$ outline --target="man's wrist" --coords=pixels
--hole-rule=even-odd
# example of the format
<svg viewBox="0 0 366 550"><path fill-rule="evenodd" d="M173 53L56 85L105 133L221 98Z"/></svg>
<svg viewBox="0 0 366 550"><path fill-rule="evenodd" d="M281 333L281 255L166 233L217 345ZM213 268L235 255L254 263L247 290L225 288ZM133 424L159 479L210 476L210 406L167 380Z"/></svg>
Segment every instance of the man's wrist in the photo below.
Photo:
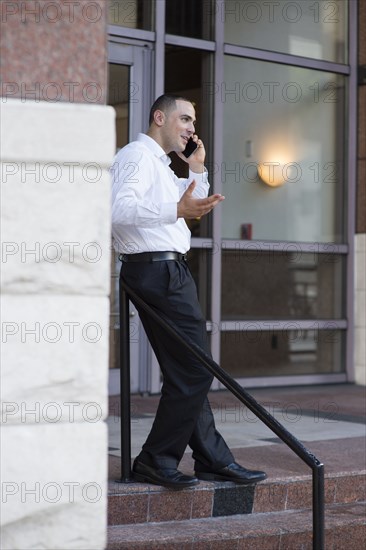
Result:
<svg viewBox="0 0 366 550"><path fill-rule="evenodd" d="M207 168L203 165L202 164L202 168L200 171L196 171L192 169L192 167L191 166L189 172L189 177L192 181L192 179L196 179L197 182L208 183L208 173Z"/></svg>
<svg viewBox="0 0 366 550"><path fill-rule="evenodd" d="M199 174L202 174L206 169L204 163L192 163L194 162L190 163L189 168L192 172Z"/></svg>

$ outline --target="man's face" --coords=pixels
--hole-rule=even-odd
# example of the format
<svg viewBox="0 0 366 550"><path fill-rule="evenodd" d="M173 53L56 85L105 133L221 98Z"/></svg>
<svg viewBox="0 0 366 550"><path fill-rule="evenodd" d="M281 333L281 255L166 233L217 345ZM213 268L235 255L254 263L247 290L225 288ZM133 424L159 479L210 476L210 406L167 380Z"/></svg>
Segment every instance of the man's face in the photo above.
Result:
<svg viewBox="0 0 366 550"><path fill-rule="evenodd" d="M181 100L176 100L176 108L165 115L165 122L161 129L161 133L163 148L167 153L172 151L177 152L182 152L185 148L190 137L194 134L195 128L195 109L191 103Z"/></svg>

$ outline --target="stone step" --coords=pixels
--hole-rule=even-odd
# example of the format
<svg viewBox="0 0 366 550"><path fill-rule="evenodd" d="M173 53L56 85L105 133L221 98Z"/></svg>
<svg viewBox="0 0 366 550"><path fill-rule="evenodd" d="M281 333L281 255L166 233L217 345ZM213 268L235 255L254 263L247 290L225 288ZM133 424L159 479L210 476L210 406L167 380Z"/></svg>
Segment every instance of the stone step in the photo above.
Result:
<svg viewBox="0 0 366 550"><path fill-rule="evenodd" d="M109 526L108 531L108 541L107 550L223 550L312 550L312 515L310 510L292 510L256 514L206 518L144 524ZM359 550L364 547L366 536L366 503L361 503L327 505L325 528L325 550Z"/></svg>
<svg viewBox="0 0 366 550"><path fill-rule="evenodd" d="M312 479L309 475L290 478L268 479L256 485L245 486L232 483L221 483L201 482L198 486L180 491L173 491L157 486L137 483L125 484L109 481L108 510L108 525L115 525L148 523L186 520L260 513L283 512L293 510L312 509ZM330 505L356 503L366 501L366 472L328 474L325 480L325 505Z"/></svg>

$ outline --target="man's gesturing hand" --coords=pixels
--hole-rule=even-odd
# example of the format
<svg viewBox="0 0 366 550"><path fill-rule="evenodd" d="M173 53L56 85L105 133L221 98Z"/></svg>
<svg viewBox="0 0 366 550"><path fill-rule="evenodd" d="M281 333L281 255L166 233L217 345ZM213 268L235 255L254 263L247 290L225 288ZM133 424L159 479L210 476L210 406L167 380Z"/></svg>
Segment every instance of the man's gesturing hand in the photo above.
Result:
<svg viewBox="0 0 366 550"><path fill-rule="evenodd" d="M180 218L188 218L186 219L198 218L210 212L219 202L223 201L225 197L219 194L216 194L203 199L198 199L193 197L192 194L196 185L195 179L193 180L182 196L178 203L177 212L177 217Z"/></svg>

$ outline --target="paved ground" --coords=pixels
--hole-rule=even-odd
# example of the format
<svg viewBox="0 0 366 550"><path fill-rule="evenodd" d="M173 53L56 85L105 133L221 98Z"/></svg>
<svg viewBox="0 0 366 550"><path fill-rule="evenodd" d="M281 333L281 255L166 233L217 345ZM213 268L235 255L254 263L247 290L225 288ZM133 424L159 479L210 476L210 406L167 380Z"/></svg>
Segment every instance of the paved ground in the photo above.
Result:
<svg viewBox="0 0 366 550"><path fill-rule="evenodd" d="M366 467L366 388L349 384L336 385L258 389L249 391L268 411L326 465L326 472L353 471L363 471ZM265 426L252 413L227 391L210 393L210 399L217 427L233 450L236 459L247 467L262 467L272 477L284 477L290 473L301 476L309 473L308 468ZM136 396L131 397L132 458L138 453L152 424L159 396ZM119 396L112 396L110 400L110 415L108 419L110 456L110 478L119 478L120 437ZM181 464L181 469L188 472L192 471L193 465L188 448Z"/></svg>

